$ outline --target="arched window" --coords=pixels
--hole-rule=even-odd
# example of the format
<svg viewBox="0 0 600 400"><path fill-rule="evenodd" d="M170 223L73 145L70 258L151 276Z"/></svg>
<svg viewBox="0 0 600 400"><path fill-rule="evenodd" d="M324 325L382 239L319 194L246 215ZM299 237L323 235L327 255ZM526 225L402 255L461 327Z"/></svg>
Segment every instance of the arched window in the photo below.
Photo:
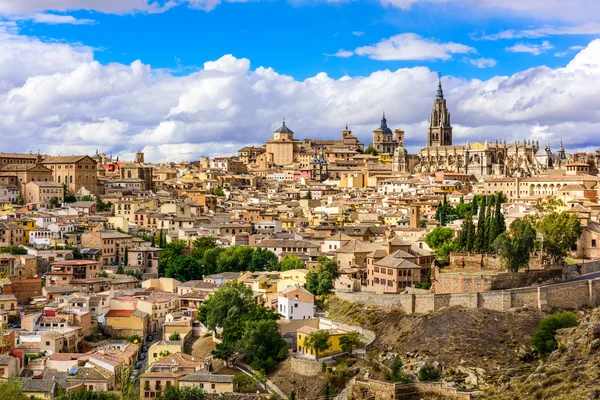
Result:
<svg viewBox="0 0 600 400"><path fill-rule="evenodd" d="M61 182L61 178L62 177L58 176L57 181L59 184Z"/></svg>
<svg viewBox="0 0 600 400"><path fill-rule="evenodd" d="M69 176L69 183L72 183L73 181L73 176Z"/></svg>
<svg viewBox="0 0 600 400"><path fill-rule="evenodd" d="M128 174L128 178L132 178L132 174L131 171L128 171L127 176Z"/></svg>

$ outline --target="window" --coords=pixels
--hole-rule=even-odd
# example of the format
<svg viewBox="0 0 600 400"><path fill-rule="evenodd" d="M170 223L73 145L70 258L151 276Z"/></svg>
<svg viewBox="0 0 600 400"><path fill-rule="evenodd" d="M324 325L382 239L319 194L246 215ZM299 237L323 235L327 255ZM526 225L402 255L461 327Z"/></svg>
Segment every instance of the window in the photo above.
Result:
<svg viewBox="0 0 600 400"><path fill-rule="evenodd" d="M212 385L211 383L211 388L214 389L215 389L216 385L213 383Z"/></svg>
<svg viewBox="0 0 600 400"><path fill-rule="evenodd" d="M596 245L596 239L592 239L591 242L591 247L594 247L595 249Z"/></svg>
<svg viewBox="0 0 600 400"><path fill-rule="evenodd" d="M46 346L50 346L50 342L48 341L46 341Z"/></svg>

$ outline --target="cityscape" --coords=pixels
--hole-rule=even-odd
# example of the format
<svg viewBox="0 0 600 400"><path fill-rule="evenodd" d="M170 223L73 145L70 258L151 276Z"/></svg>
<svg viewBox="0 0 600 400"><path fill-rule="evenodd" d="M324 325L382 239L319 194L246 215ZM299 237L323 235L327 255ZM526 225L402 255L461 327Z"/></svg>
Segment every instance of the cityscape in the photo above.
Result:
<svg viewBox="0 0 600 400"><path fill-rule="evenodd" d="M0 0L0 113L0 240L0 400L196 400L595 399L600 393L600 154L597 102L600 73L599 3L436 0L352 2L122 1Z"/></svg>

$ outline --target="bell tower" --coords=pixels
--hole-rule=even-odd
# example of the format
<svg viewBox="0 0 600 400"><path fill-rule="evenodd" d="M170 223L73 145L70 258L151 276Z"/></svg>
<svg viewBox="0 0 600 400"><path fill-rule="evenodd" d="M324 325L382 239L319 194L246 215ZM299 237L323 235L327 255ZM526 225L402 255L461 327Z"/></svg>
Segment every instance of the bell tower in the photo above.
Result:
<svg viewBox="0 0 600 400"><path fill-rule="evenodd" d="M452 146L452 128L450 120L450 114L447 108L446 101L444 97L441 81L441 74L438 74L438 88L436 98L434 102L434 106L430 118L430 125L428 129L428 146Z"/></svg>

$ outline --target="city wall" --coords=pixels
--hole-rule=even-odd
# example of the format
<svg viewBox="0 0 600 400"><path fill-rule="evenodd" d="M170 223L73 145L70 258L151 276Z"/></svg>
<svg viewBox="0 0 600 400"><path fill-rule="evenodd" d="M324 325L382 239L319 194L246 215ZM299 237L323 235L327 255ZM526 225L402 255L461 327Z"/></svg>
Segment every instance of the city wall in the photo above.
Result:
<svg viewBox="0 0 600 400"><path fill-rule="evenodd" d="M514 308L524 307L543 310L556 309L577 309L587 306L600 306L600 280L584 280L537 287L474 293L453 293L418 295L414 294L385 295L357 292L353 293L336 293L337 297L343 300L354 302L389 310L400 310L408 314L419 313L426 313L450 306L461 306L467 308L477 308L504 311Z"/></svg>

